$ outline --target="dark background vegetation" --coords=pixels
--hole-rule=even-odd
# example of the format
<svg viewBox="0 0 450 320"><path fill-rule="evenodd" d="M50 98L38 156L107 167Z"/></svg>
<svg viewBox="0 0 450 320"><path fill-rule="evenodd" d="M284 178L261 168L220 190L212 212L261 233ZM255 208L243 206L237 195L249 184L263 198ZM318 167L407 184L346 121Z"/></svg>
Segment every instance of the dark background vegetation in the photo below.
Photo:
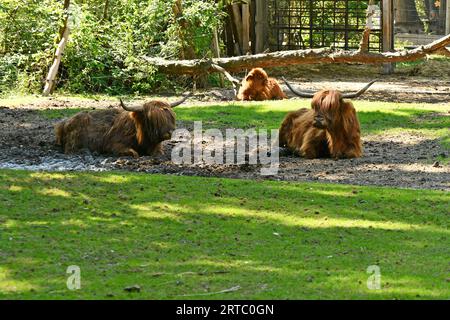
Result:
<svg viewBox="0 0 450 320"><path fill-rule="evenodd" d="M218 28L221 17L220 5L211 0L183 0L183 16L175 16L173 8L174 1L150 0L146 1L132 0L71 0L69 26L71 27L70 40L65 50L60 68L57 88L74 93L98 92L107 93L140 93L170 85L165 76L154 72L151 66L143 64L138 58L143 55L156 56L171 59L182 58L184 49L191 48L195 57L211 57L211 39L213 29ZM41 90L48 69L52 62L59 35L59 30L64 20L63 1L45 0L1 0L0 5L0 92L15 89L27 92L37 92Z"/></svg>
<svg viewBox="0 0 450 320"><path fill-rule="evenodd" d="M171 59L209 58L213 56L212 41L214 30L218 32L223 56L226 50L223 38L230 3L242 2L238 0L71 0L69 10L70 39L64 53L57 79L57 91L71 93L148 94L157 91L192 85L192 77L176 76L169 77L160 73L140 59L143 55ZM42 91L46 75L52 62L66 13L63 9L64 0L1 0L0 5L0 95L6 92L33 93ZM425 0L397 0L396 5L396 27L406 32L437 32L438 28L432 17L439 17L440 8L446 0L432 2ZM283 1L276 1L278 12L284 8L301 8L308 13L309 9L324 13L313 16L314 24L330 26L331 12L343 10L345 1ZM351 12L364 12L369 1L350 1ZM318 39L313 33L313 45L319 43L324 46L333 46L334 35ZM362 14L355 15L349 14L350 24L363 24L365 18ZM218 82L218 76L212 75L202 81L214 86ZM359 43L360 32L351 34L351 43ZM268 0L270 15L274 13L274 0ZM310 42L308 31L301 39L306 43ZM338 18L334 23L343 24Z"/></svg>

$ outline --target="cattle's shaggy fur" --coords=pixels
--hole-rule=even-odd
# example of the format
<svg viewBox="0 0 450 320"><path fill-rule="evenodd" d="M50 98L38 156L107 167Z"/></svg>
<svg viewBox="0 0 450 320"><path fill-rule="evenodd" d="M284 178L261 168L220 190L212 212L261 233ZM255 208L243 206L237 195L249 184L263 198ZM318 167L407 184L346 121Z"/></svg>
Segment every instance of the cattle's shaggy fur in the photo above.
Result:
<svg viewBox="0 0 450 320"><path fill-rule="evenodd" d="M268 77L267 73L261 68L253 68L242 82L237 98L239 100L252 100L257 101L277 99L283 99L287 98L276 79Z"/></svg>
<svg viewBox="0 0 450 320"><path fill-rule="evenodd" d="M161 142L171 138L171 134L175 129L175 114L168 103L160 101L151 101L143 104L143 111L131 112L120 109L115 109L101 110L89 112L80 112L69 119L60 122L55 126L56 140L57 144L61 145L65 153L74 153L82 149L88 149L94 152L124 156L132 156L137 157L141 155L153 155L162 153Z"/></svg>
<svg viewBox="0 0 450 320"><path fill-rule="evenodd" d="M282 123L280 130L280 146L286 147L304 157L309 158L329 157L338 158L353 158L362 156L362 146L360 138L360 126L357 118L355 109L350 101L343 100L340 92L333 90L322 90L314 95L312 102L312 109L308 109L304 108L288 114Z"/></svg>

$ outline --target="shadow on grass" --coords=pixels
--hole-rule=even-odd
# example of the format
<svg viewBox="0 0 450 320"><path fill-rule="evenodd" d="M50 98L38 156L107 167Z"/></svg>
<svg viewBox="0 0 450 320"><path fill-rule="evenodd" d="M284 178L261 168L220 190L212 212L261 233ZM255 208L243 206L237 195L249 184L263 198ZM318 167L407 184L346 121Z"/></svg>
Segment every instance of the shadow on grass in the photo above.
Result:
<svg viewBox="0 0 450 320"><path fill-rule="evenodd" d="M401 190L314 184L302 184L118 173L78 174L70 173L57 174L14 171L0 171L1 182L0 189L1 214L0 252L3 261L0 270L0 295L9 298L224 298L259 299L338 298L448 298L447 284L449 223L447 210L448 194L442 192ZM77 291L66 290L66 268L70 265L79 265L82 273L82 289ZM366 268L371 265L379 265L382 273L382 290L368 290ZM143 291L135 294L126 293L123 288L138 283ZM239 285L239 291L225 294L208 294Z"/></svg>

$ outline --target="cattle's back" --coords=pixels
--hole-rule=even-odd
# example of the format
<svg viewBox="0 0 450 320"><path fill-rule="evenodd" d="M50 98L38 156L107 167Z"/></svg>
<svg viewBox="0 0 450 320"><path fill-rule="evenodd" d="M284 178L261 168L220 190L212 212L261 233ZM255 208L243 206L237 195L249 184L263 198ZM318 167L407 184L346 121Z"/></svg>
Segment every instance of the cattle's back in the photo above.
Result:
<svg viewBox="0 0 450 320"><path fill-rule="evenodd" d="M57 124L55 128L58 142L59 140L66 153L70 153L75 152L80 149L86 148L92 151L103 152L104 138L107 133L110 129L117 115L121 113L121 111L117 109L111 109L107 110L100 110L88 112L84 111L78 113L72 117Z"/></svg>
<svg viewBox="0 0 450 320"><path fill-rule="evenodd" d="M114 119L109 129L106 133L103 147L105 153L118 154L117 150L121 148L121 146L127 146L128 148L137 149L138 147L138 142L136 136L136 132L137 132L135 120L134 121L132 117L132 113L124 111L118 114Z"/></svg>
<svg viewBox="0 0 450 320"><path fill-rule="evenodd" d="M267 84L269 95L269 99L286 99L288 98L284 92L283 91L277 80L274 78L269 78Z"/></svg>
<svg viewBox="0 0 450 320"><path fill-rule="evenodd" d="M298 110L288 113L285 117L282 123L279 131L280 141L280 146L285 146L289 145L289 144L292 139L294 126L294 122L299 120L304 122L311 117L308 117L308 114L311 113L311 109L302 108ZM302 127L304 126L299 125Z"/></svg>

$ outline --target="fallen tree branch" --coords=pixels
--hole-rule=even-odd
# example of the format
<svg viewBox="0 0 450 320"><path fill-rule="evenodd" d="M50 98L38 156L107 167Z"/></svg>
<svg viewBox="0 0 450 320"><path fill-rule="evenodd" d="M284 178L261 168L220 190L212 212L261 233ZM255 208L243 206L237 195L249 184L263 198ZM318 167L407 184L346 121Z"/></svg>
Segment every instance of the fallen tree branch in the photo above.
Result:
<svg viewBox="0 0 450 320"><path fill-rule="evenodd" d="M160 72L171 74L183 74L194 75L217 72L222 72L212 65L217 65L225 69L229 72L236 72L255 67L279 67L300 64L339 63L358 63L369 64L392 63L417 60L433 53L441 53L444 48L450 44L450 34L427 45L413 49L394 52L373 53L369 52L349 51L340 50L336 51L329 48L301 50L282 51L269 53L226 58L221 58L206 60L165 60L161 58L142 57L146 62L158 68Z"/></svg>
<svg viewBox="0 0 450 320"><path fill-rule="evenodd" d="M223 68L218 65L214 64L213 63L211 67L216 71L224 74L226 78L230 81L233 87L234 93L236 97L241 83L238 79L235 78Z"/></svg>
<svg viewBox="0 0 450 320"><path fill-rule="evenodd" d="M450 57L450 49L444 47L440 49L435 52L437 54L442 55L448 57Z"/></svg>

